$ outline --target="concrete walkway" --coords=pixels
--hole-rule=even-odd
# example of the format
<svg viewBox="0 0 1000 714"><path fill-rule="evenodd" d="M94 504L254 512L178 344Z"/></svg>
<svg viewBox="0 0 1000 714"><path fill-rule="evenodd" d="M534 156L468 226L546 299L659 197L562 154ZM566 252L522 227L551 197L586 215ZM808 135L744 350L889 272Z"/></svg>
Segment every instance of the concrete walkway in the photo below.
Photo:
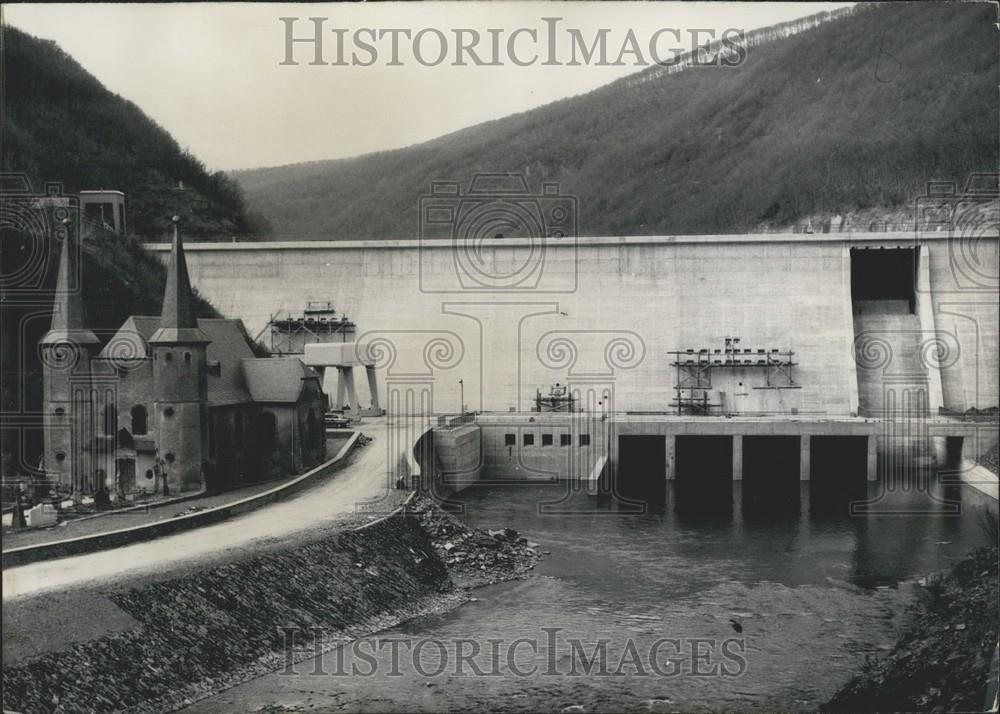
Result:
<svg viewBox="0 0 1000 714"><path fill-rule="evenodd" d="M962 482L990 497L996 501L1000 499L1000 477L992 472L984 466L968 460L963 460L960 474Z"/></svg>
<svg viewBox="0 0 1000 714"><path fill-rule="evenodd" d="M3 535L3 551L7 550L99 534L121 529L147 525L174 518L183 513L213 508L245 499L270 490L290 481L301 474L294 474L281 478L273 479L210 495L192 495L179 499L171 499L169 503L153 501L147 504L119 510L114 510L65 521L56 526L42 529L25 529L17 531L5 531ZM327 438L327 455L332 458L347 442L351 432Z"/></svg>
<svg viewBox="0 0 1000 714"><path fill-rule="evenodd" d="M197 562L245 552L256 545L302 535L304 531L320 531L365 518L358 515L360 510L373 519L396 502L388 486L386 425L384 418L365 422L358 429L374 439L373 443L357 448L347 464L330 477L288 499L218 524L115 549L10 568L3 571L3 602L52 590L62 590L155 573L161 574L174 568L189 567ZM378 504L389 498L383 510Z"/></svg>

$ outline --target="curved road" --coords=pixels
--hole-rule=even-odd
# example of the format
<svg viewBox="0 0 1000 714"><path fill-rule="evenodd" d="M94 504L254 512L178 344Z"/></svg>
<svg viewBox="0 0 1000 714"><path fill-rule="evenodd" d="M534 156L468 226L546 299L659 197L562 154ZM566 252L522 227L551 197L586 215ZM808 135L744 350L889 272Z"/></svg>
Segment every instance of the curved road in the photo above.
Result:
<svg viewBox="0 0 1000 714"><path fill-rule="evenodd" d="M315 485L284 500L220 523L120 548L25 565L3 570L3 602L52 590L63 590L80 586L163 572L252 547L256 543L271 542L307 531L315 532L329 528L359 512L358 504L374 503L371 513L380 513L384 508L377 503L386 494L388 482L387 455L389 447L385 418L365 421L360 430L375 440L366 446L358 446L347 464Z"/></svg>

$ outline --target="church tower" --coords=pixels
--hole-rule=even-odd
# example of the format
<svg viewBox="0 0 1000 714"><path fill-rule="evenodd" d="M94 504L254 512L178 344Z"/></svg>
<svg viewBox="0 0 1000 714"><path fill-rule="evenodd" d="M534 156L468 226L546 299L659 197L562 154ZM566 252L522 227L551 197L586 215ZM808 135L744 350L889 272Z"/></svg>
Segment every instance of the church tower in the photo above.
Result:
<svg viewBox="0 0 1000 714"><path fill-rule="evenodd" d="M203 487L202 465L207 455L207 366L206 359L208 338L198 327L182 243L177 225L179 217L173 216L173 240L159 328L149 340L152 355L153 383L153 396L157 434L158 461L171 495Z"/></svg>
<svg viewBox="0 0 1000 714"><path fill-rule="evenodd" d="M39 342L42 363L43 381L44 470L49 481L75 494L92 493L96 488L94 467L90 447L94 440L95 428L91 379L91 361L100 347L99 339L86 326L85 311L82 297L77 246L73 245L70 219L65 219L62 224L63 244L60 255L52 318L50 329Z"/></svg>

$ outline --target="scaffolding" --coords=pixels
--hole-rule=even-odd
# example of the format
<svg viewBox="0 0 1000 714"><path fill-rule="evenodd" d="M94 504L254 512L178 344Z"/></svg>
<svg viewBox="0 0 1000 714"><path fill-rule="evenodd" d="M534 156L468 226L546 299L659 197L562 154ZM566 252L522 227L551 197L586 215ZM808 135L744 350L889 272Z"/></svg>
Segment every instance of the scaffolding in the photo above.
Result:
<svg viewBox="0 0 1000 714"><path fill-rule="evenodd" d="M309 301L301 314L294 315L288 311L272 314L258 339L266 332L269 336L271 353L276 355L303 354L305 345L314 343L347 342L353 341L356 325L345 315L337 315L332 302L320 301Z"/></svg>
<svg viewBox="0 0 1000 714"><path fill-rule="evenodd" d="M557 383L551 387L548 396L542 397L540 390L536 390L536 412L574 412L574 397L570 394L567 386Z"/></svg>
<svg viewBox="0 0 1000 714"><path fill-rule="evenodd" d="M776 348L743 348L739 337L725 336L723 348L690 348L668 352L673 358L671 364L676 369L675 400L669 405L676 408L678 416L686 409L691 413L708 415L715 409L722 409L722 404L710 402L709 393L712 389L712 375L714 371L757 370L764 372L765 385L754 389L796 389L801 387L796 384L794 369L797 364L794 360L795 352Z"/></svg>

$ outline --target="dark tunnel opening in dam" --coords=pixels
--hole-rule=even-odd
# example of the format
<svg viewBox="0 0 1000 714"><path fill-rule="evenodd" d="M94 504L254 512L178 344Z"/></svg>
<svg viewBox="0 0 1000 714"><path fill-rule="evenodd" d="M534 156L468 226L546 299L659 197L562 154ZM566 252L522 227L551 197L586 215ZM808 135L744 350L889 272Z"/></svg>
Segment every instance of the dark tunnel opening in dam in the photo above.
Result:
<svg viewBox="0 0 1000 714"><path fill-rule="evenodd" d="M626 500L645 502L650 508L662 508L666 501L666 441L664 436L650 435L619 435L618 442L617 495Z"/></svg>
<svg viewBox="0 0 1000 714"><path fill-rule="evenodd" d="M867 438L844 436L811 436L810 512L818 514L839 515L849 513L849 502L864 500L867 496Z"/></svg>
<svg viewBox="0 0 1000 714"><path fill-rule="evenodd" d="M742 511L748 515L758 514L799 513L801 440L799 436L744 436L743 443Z"/></svg>
<svg viewBox="0 0 1000 714"><path fill-rule="evenodd" d="M733 439L729 436L677 436L675 446L676 458L675 482L674 486L675 508L678 512L705 514L727 514L732 512Z"/></svg>
<svg viewBox="0 0 1000 714"><path fill-rule="evenodd" d="M867 303L879 312L889 309L894 305L905 306L906 311L913 314L915 307L915 293L917 262L916 250L909 248L883 249L861 249L855 248L850 250L851 262L851 284L852 300L856 309L861 305Z"/></svg>

